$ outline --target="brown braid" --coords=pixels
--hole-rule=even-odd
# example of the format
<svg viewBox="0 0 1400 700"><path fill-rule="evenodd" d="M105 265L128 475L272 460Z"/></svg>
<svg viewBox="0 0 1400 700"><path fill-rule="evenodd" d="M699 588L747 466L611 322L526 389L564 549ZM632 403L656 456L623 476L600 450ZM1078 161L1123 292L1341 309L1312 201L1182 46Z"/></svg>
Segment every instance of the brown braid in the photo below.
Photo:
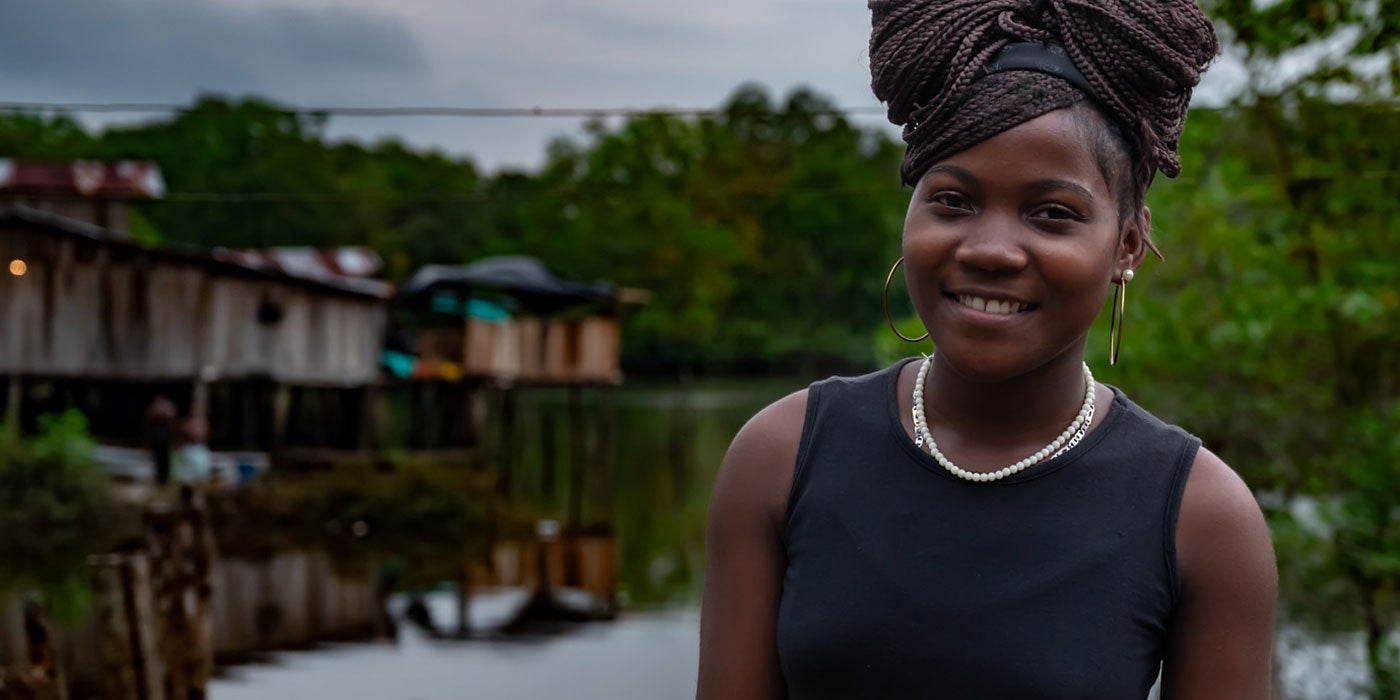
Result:
<svg viewBox="0 0 1400 700"><path fill-rule="evenodd" d="M1020 70L986 74L983 67L1007 44L1030 41L1059 44L1094 89L1094 104L1131 138L1135 188L1143 192L1157 170L1172 178L1181 171L1177 148L1192 90L1219 49L1211 23L1192 0L869 0L872 18L870 57L874 94L887 105L889 120L903 127L908 150L901 172L905 182L913 185L934 162L1045 113L1077 104L1087 96L1064 80L1044 74Z"/></svg>

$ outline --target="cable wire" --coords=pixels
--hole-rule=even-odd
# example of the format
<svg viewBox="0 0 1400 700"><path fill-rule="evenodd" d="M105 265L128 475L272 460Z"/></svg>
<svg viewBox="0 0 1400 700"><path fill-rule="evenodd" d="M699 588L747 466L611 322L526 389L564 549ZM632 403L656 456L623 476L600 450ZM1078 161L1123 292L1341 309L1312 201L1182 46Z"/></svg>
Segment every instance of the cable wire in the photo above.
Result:
<svg viewBox="0 0 1400 700"><path fill-rule="evenodd" d="M717 108L638 108L618 107L596 108L546 107L463 107L429 106L373 107L339 106L321 107L286 107L262 104L261 109L268 112L300 116L379 117L524 118L592 118L658 116L679 117L709 117L726 115L727 111ZM187 113L200 111L198 105L163 103L92 103L0 102L0 113L52 112L81 113ZM877 106L856 106L807 110L804 114L839 116L864 115L884 115L884 108Z"/></svg>

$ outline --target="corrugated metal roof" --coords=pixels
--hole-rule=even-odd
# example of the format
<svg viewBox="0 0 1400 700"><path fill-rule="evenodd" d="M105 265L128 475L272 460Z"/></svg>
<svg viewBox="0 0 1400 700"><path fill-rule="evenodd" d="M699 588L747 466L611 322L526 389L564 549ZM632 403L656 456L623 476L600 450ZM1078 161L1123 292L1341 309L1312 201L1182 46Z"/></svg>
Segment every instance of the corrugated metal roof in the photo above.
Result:
<svg viewBox="0 0 1400 700"><path fill-rule="evenodd" d="M380 272L384 265L381 257L372 249L360 247L342 247L323 249L307 247L275 247L263 249L214 249L214 255L219 258L239 262L248 266L281 271L295 275L318 279L343 277L368 278Z"/></svg>
<svg viewBox="0 0 1400 700"><path fill-rule="evenodd" d="M318 276L251 262L227 251L213 251L192 247L151 246L127 239L104 228L58 215L21 206L0 210L0 226L11 226L44 230L61 235L67 235L122 249L142 251L154 257L172 259L203 266L213 271L319 288L327 291L386 300L393 296L393 286L386 282L367 278L328 274Z"/></svg>
<svg viewBox="0 0 1400 700"><path fill-rule="evenodd" d="M0 192L20 192L115 198L159 198L165 195L165 185L159 168L155 163L139 161L100 162L94 161L47 162L0 159Z"/></svg>

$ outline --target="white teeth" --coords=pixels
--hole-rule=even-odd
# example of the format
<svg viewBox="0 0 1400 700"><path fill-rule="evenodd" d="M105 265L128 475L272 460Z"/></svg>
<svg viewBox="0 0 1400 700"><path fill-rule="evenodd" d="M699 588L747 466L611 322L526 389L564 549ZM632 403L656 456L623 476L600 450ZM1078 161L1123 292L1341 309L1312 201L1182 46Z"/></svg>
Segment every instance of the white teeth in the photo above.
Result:
<svg viewBox="0 0 1400 700"><path fill-rule="evenodd" d="M1005 315L1013 314L1025 310L1027 305L1015 301L993 300L988 300L978 297L967 295L960 295L956 298L963 305L976 310L994 314Z"/></svg>

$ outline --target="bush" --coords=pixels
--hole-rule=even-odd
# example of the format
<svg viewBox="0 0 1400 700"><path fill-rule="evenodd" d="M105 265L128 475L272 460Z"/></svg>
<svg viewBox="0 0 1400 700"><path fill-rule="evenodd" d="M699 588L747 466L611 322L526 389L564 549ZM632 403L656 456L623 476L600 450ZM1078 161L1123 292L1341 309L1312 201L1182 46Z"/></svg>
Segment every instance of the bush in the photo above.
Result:
<svg viewBox="0 0 1400 700"><path fill-rule="evenodd" d="M0 459L0 562L0 590L36 590L45 597L53 614L68 621L82 614L88 600L86 566L86 557L98 551L106 533L110 533L104 475L94 456L94 444L84 415L72 410L61 414L41 417L39 433L31 439L20 439L4 426L0 427Z"/></svg>

